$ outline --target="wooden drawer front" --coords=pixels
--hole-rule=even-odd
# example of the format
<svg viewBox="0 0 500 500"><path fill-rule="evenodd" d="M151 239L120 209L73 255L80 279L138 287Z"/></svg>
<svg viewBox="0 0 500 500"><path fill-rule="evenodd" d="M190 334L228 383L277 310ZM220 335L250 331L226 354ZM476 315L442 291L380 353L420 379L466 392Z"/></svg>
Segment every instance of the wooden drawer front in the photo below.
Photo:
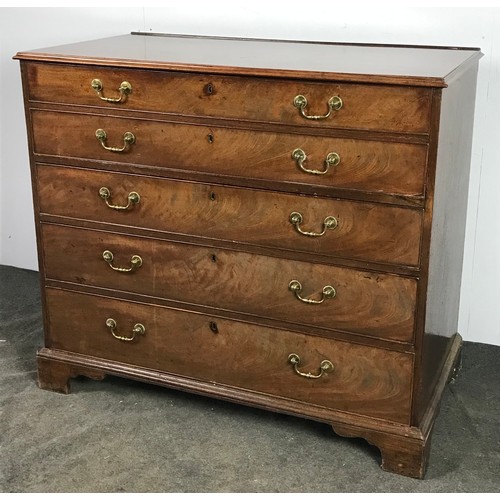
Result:
<svg viewBox="0 0 500 500"><path fill-rule="evenodd" d="M40 111L33 111L34 149L38 154L155 166L213 173L247 179L275 180L284 182L326 186L363 191L416 196L423 196L427 148L423 145L357 140L227 129L90 115ZM325 171L325 161L330 152L340 155L340 165L330 167L324 176L302 171L292 154L297 149L301 149L307 157L302 166L310 170ZM104 150L94 134L99 129L106 130L108 147L123 147L123 133L132 132L137 140L123 153Z"/></svg>
<svg viewBox="0 0 500 500"><path fill-rule="evenodd" d="M30 100L90 106L107 107L111 109L149 111L194 116L249 120L318 127L344 128L417 133L429 133L431 89L393 86L300 82L294 81L190 74L186 73L79 67L45 64L28 64L28 71ZM339 111L333 111L329 118L317 121L304 118L294 104L294 98L299 95L305 96L308 104L304 112L309 115L323 115L327 113L329 98L339 96L344 104ZM119 89L123 81L129 82L133 91L122 103L109 103L101 100L91 86L93 79L101 80L103 87L102 96L115 98L120 97Z"/></svg>
<svg viewBox="0 0 500 500"><path fill-rule="evenodd" d="M126 303L58 290L46 289L46 306L48 326L45 337L45 347L64 350L80 354L109 359L116 361L153 369L157 368L157 361L155 357L156 347L158 342L155 329L150 329L148 322L139 306ZM124 337L132 337L134 326L140 321L133 321L137 317L141 317L142 321L147 327L144 335L136 335L132 341L119 340L112 336L110 328L106 325L106 319L114 319L117 325L114 331L116 335ZM128 310L128 314L123 314L125 306ZM122 306L119 312L117 305Z"/></svg>
<svg viewBox="0 0 500 500"><path fill-rule="evenodd" d="M79 283L155 296L185 303L198 304L299 324L313 326L328 330L342 330L380 338L411 342L413 335L416 288L416 280L384 274L275 258L240 252L227 251L218 249L67 227L43 224L42 231L46 276L52 279ZM335 288L337 296L325 300L320 304L303 303L288 286L293 279L303 284L302 297L318 300L322 298L323 288L328 285ZM111 251L114 257L114 266L129 267L132 256L137 255L142 258L142 266L131 273L115 272L102 257L105 250Z"/></svg>
<svg viewBox="0 0 500 500"><path fill-rule="evenodd" d="M176 233L202 236L207 238L260 245L283 249L289 249L344 258L418 266L422 212L418 210L369 203L299 196L247 189L233 188L82 169L38 165L38 177L41 212L49 214ZM99 195L100 187L107 187L112 195L108 203L127 205L129 193L137 192L141 201L127 210L110 209ZM290 217L294 213L301 214L303 222L293 224ZM325 233L318 237L301 234L298 230ZM335 218L330 229L325 229L325 220L331 221Z"/></svg>
<svg viewBox="0 0 500 500"><path fill-rule="evenodd" d="M162 371L220 384L237 387L338 410L357 413L408 424L411 395L412 355L315 337L156 306L151 306L59 290L47 289L50 347L143 366L155 367ZM297 375L287 358L293 352L301 358L300 371L318 374L320 362L328 359L335 367L316 380ZM128 337L133 324L142 323L146 331L131 342L115 340L105 322L111 317L118 323L115 332Z"/></svg>

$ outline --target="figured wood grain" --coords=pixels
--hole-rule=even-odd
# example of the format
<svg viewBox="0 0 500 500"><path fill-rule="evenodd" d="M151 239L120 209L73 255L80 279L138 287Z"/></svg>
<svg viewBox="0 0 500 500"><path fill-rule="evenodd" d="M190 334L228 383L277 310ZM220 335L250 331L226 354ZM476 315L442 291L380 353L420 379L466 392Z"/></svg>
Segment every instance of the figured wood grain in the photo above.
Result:
<svg viewBox="0 0 500 500"><path fill-rule="evenodd" d="M28 68L29 77L32 81L30 100L122 109L145 110L175 114L271 122L283 124L295 124L310 127L326 127L421 133L428 133L431 90L422 88L378 86L331 83L327 84L295 81L250 79L226 76L167 72L152 73L145 71L88 67L82 68L58 65L30 64ZM308 101L307 114L312 115L326 114L328 110L328 100L334 96L339 96L343 102L342 108L328 119L316 121L303 118L293 103L296 95L305 95ZM132 86L132 92L123 103L108 103L101 101L91 86L92 80L97 78L103 82L103 96L119 97L118 89L123 81L128 81Z"/></svg>
<svg viewBox="0 0 500 500"><path fill-rule="evenodd" d="M144 367L156 369L158 365L156 357L157 343L157 330L150 327L151 323L150 318L144 314L144 307L123 302L93 298L85 295L59 291L47 290L47 304L48 326L46 346L53 348L129 363ZM122 341L115 338L106 324L108 318L114 319L117 325L115 333L120 336L131 337L134 325L139 322L146 327L145 335L138 335L131 341Z"/></svg>
<svg viewBox="0 0 500 500"><path fill-rule="evenodd" d="M351 269L269 257L259 255L129 236L118 235L111 233L44 224L42 228L46 275L47 278L133 292L167 298L184 303L194 303L276 319L292 324L297 323L323 328L326 336L330 330L345 330L369 336L408 342L412 341L415 309L416 280L378 273L358 271ZM303 286L302 296L319 300L324 286L331 285L338 291L336 297L318 305L302 303L288 288L290 280L299 280ZM132 255L140 255L144 264L132 274L113 271L103 259L102 254L106 249L114 254L116 267L128 267Z"/></svg>
<svg viewBox="0 0 500 500"><path fill-rule="evenodd" d="M215 173L251 179L285 180L289 182L303 182L317 185L401 195L415 196L423 194L427 147L423 145L330 138L307 135L285 134L270 132L245 131L214 127L199 126L81 114L33 110L34 152L38 155L51 155L75 158L83 157L100 161L109 161ZM340 157L340 165L330 168L326 175L314 175L301 170L292 156L293 150L301 148L306 154L305 168L320 170L325 169L325 160L330 152L336 152ZM107 134L107 146L123 147L123 134L128 131L135 135L137 141L122 153L106 151L95 137L96 129L104 129Z"/></svg>
<svg viewBox="0 0 500 500"><path fill-rule="evenodd" d="M324 421L343 434L365 438L381 448L384 469L420 478L424 474L431 432L445 384L458 351L459 335L452 337L457 309L463 227L474 88L479 50L329 44L134 35L17 54L22 67L42 279L46 336L44 348L38 353L40 386L56 390L69 391L68 378L81 374L99 378L109 373ZM123 186L111 189L125 196L134 176L145 182L146 201L154 195L162 213L133 212L136 225L103 219L97 209L84 218L77 216L75 200L66 214L64 188L83 201L91 189L83 183L97 171L103 176L115 172ZM304 202L304 224L335 203L345 246L328 261L331 248L323 242L307 243L302 251L281 247L286 233L261 228L264 222L281 220L290 200ZM309 99L308 113L321 115L333 90L341 96L345 106L327 122L305 122L291 102L299 92ZM129 344L116 340L98 317L114 304L120 334L126 335L143 314L148 334ZM342 162L324 177L302 173L290 155L299 146L308 156L306 167L320 169L328 152L339 149ZM124 80L133 78L133 92L123 104L103 103L89 87L92 78L102 78L107 96ZM313 372L326 357L335 364L335 371L316 381L299 377L284 360L293 348L303 358L303 370ZM133 131L138 141L124 155L104 151L94 137L96 128L105 128L110 146L121 146L124 131ZM302 304L287 287L292 278L303 283L302 297L320 299L323 285L335 285L337 296L320 304ZM133 274L116 273L102 258L104 248L114 252L116 265L126 266L132 254L141 254L145 263ZM243 232L251 234L246 244L233 226L235 214L260 217ZM189 210L189 215L166 231L159 221ZM149 183L155 180L172 188L177 192L164 198ZM70 166L85 172L74 185ZM339 384L332 392L329 384L337 374ZM61 181L49 173L58 167Z"/></svg>
<svg viewBox="0 0 500 500"><path fill-rule="evenodd" d="M454 335L449 344L449 348L440 367L437 368L436 381L429 399L417 424L410 429L417 432L407 432L406 437L380 429L366 428L362 429L352 423L340 422L333 425L334 431L343 436L354 437L362 437L380 449L382 458L381 468L384 470L416 478L423 479L426 471L431 443L431 439L434 423L439 411L440 402L447 384L456 371L460 358L462 340L460 335Z"/></svg>
<svg viewBox="0 0 500 500"><path fill-rule="evenodd" d="M343 436L354 437L362 437L380 449L382 457L381 467L385 470L418 478L424 478L429 453L432 429L443 390L456 362L461 339L456 335L439 379L438 388L434 393L425 415L418 427L403 425L395 425L389 421L368 417L360 413L350 413L309 404L299 400L287 399L234 387L215 384L209 382L121 363L108 359L103 359L65 351L42 348L37 353L39 372L44 378L42 387L54 390L69 390L69 377L80 375L101 378L106 374L117 375L201 394L209 394L215 397L271 410L276 410L293 415L304 416L333 425L334 431Z"/></svg>
<svg viewBox="0 0 500 500"><path fill-rule="evenodd" d="M418 210L385 206L378 204L351 202L340 199L324 199L262 191L174 181L142 176L135 176L83 169L39 165L37 174L41 213L116 224L140 228L148 228L163 232L202 236L211 239L247 243L350 259L418 266L422 211ZM334 216L339 226L320 237L303 236L290 221L291 212L301 212L303 219L300 229L321 233L325 217ZM106 186L112 194L110 203L126 205L129 192L137 192L141 198L139 203L124 211L112 210L99 196L99 188Z"/></svg>
<svg viewBox="0 0 500 500"><path fill-rule="evenodd" d="M412 355L307 336L284 330L280 331L166 308L156 307L59 290L48 290L49 336L49 347L119 361L126 359L129 363L152 367L162 371L220 384L238 387L334 409L367 415L402 423L408 422L410 404L409 389L411 378ZM135 342L124 342L113 338L105 324L107 317L113 317L125 330L137 322L143 323L147 331ZM302 370L315 373L323 359L329 359L334 365L334 370L319 379L306 379L296 374L288 361L288 354L298 353L303 361ZM145 352L149 353L148 360L143 359Z"/></svg>

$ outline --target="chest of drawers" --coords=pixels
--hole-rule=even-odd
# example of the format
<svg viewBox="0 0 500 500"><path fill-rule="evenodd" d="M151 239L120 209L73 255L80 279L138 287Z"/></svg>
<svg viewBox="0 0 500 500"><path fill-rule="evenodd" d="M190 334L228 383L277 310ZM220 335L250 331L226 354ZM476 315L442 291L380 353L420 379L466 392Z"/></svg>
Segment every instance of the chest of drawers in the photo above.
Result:
<svg viewBox="0 0 500 500"><path fill-rule="evenodd" d="M136 34L20 53L28 133L44 313L45 343L37 354L40 387L68 393L70 377L117 375L326 422L340 435L362 437L381 449L383 469L415 477L424 476L432 430L443 389L457 362L461 344L457 324L476 76L480 50L246 40Z"/></svg>

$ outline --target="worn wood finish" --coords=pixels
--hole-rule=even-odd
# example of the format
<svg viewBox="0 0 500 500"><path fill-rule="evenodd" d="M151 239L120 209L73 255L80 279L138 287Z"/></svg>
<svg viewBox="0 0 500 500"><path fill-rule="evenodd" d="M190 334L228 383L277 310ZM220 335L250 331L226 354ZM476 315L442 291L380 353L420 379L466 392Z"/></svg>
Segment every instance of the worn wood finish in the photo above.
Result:
<svg viewBox="0 0 500 500"><path fill-rule="evenodd" d="M251 391L180 376L107 360L69 352L44 348L36 354L40 366L50 368L50 372L56 372L59 380L69 388L69 378L79 375L85 375L98 378L108 374L117 375L201 394L208 394L224 399L270 410L276 410L293 415L304 416L323 422L334 423L334 429L338 434L349 437L362 437L380 449L382 457L381 467L385 470L417 478L424 478L429 453L432 429L444 388L459 356L461 342L459 336L455 336L434 393L419 427L396 424L358 414L354 419L352 414L305 403L299 400L289 400Z"/></svg>
<svg viewBox="0 0 500 500"><path fill-rule="evenodd" d="M49 329L47 333L47 346L54 349L59 349L104 358L110 358L120 362L135 364L147 368L158 369L157 351L159 342L158 335L158 330L153 323L155 313L151 308L118 301L68 292L48 290L47 294L48 316ZM139 322L145 325L146 331L144 335L138 335L131 341L124 341L114 338L106 322L108 318L114 319L117 325L115 333L119 336L130 337L135 324Z"/></svg>
<svg viewBox="0 0 500 500"><path fill-rule="evenodd" d="M435 392L419 428L405 425L395 425L380 419L370 419L358 414L354 425L351 414L306 404L299 400L277 399L261 393L244 391L230 387L177 376L97 358L44 348L38 352L38 362L41 369L40 374L50 373L50 382L54 383L59 380L69 392L69 378L79 375L84 375L99 379L107 373L123 376L198 393L215 395L221 398L267 409L274 409L294 415L306 415L316 420L327 422L335 422L334 429L338 434L349 437L362 437L380 449L382 457L381 467L385 470L417 478L423 478L428 460L432 428L443 390L457 360L460 346L460 338L455 338L442 370ZM58 387L45 387L54 390L59 390Z"/></svg>
<svg viewBox="0 0 500 500"><path fill-rule="evenodd" d="M422 211L385 206L378 204L358 203L337 199L308 198L271 192L174 181L142 176L134 176L69 168L38 165L38 181L41 213L156 230L169 233L198 235L211 240L224 240L305 252L328 256L418 267ZM136 192L140 195L140 202L129 209L121 211L109 208L99 196L99 190L104 185L113 194L110 203L126 205L129 193ZM304 217L299 229L319 233L324 231L324 219L333 215L339 224L320 237L301 235L289 218L293 212L298 212Z"/></svg>
<svg viewBox="0 0 500 500"><path fill-rule="evenodd" d="M79 158L85 150L85 157L96 160L159 166L169 168L209 172L254 179L285 180L289 182L306 183L368 192L372 191L403 196L415 196L423 194L427 150L426 146L414 144L388 143L280 133L233 130L223 128L180 124L81 114L33 110L32 117L34 128L34 154L57 156ZM329 153L336 152L340 157L340 165L330 168L325 175L310 174L301 170L292 156L293 150L301 148L306 154L305 169L325 170L325 161ZM96 129L105 129L108 138L107 146L123 147L123 134L128 131L135 135L137 141L122 153L105 150L95 136Z"/></svg>
<svg viewBox="0 0 500 500"><path fill-rule="evenodd" d="M131 68L141 68L252 76L280 76L292 79L305 78L313 80L382 83L431 87L446 87L448 79L481 57L478 48L441 47L292 41L286 40L250 39L163 34L159 36L149 36L143 33L125 35L18 53L15 58L23 60Z"/></svg>
<svg viewBox="0 0 500 500"><path fill-rule="evenodd" d="M383 470L419 479L423 478L425 474L430 448L430 434L426 436L411 437L407 436L403 437L388 433L372 429L360 429L356 426L341 424L334 424L333 428L336 433L345 437L361 437L379 449L381 453L381 467Z"/></svg>
<svg viewBox="0 0 500 500"><path fill-rule="evenodd" d="M413 337L416 285L414 279L338 267L313 264L258 255L121 235L112 233L45 224L41 227L47 278L162 297L187 304L196 303L294 323L316 326L327 330L344 330L381 338L410 342ZM303 286L302 297L321 300L323 286L330 285L336 289L336 296L319 304L306 304L297 299L288 286L291 280L298 280ZM144 264L133 273L115 272L101 256L106 249L114 253L114 266L129 267L131 256L139 254Z"/></svg>
<svg viewBox="0 0 500 500"><path fill-rule="evenodd" d="M471 151L471 140L474 117L477 65L459 77L441 98L441 119L435 146L435 177L427 182L432 196L432 238L426 242L424 252L428 253L428 285L426 291L425 323L419 362L420 388L416 393L419 397L418 404L415 409L417 419L422 418L436 385L439 380L437 376L446 360L454 338L458 331L458 324L464 244ZM456 102L463 103L458 109Z"/></svg>
<svg viewBox="0 0 500 500"><path fill-rule="evenodd" d="M70 393L70 379L79 376L84 376L96 380L104 380L105 374L103 371L90 366L86 367L76 367L63 362L52 360L39 356L37 359L38 377L37 381L40 388L68 394Z"/></svg>
<svg viewBox="0 0 500 500"><path fill-rule="evenodd" d="M208 317L202 315L56 290L49 290L47 294L49 310L49 338L48 347L103 358L109 358L180 375L306 402L327 408L362 414L397 422L408 423L410 406L410 392L412 359L411 355L303 335ZM296 374L287 359L290 353L298 353L302 361L301 370L317 374L320 362L327 358L334 364L334 370L318 379L307 379ZM105 323L108 317L114 318L118 325L117 334L127 336L135 323L141 322L147 330L131 342L116 340Z"/></svg>
<svg viewBox="0 0 500 500"><path fill-rule="evenodd" d="M166 72L152 74L146 71L118 69L113 70L92 67L75 68L57 65L33 64L28 67L29 77L34 83L29 100L102 107L108 104L110 109L150 110L172 114L216 117L301 125L309 127L326 127L421 133L428 133L431 90L423 88L378 86L330 83L326 84L295 81L250 79L215 75L202 75ZM334 96L339 96L343 102L342 108L328 119L317 121L305 119L293 104L296 95L305 95L308 102L307 112L311 115L327 114L328 100ZM116 97L121 83L127 80L132 86L132 92L123 103L103 103L91 87L91 83L96 77L103 82L105 96ZM166 100L165 95L174 97Z"/></svg>
<svg viewBox="0 0 500 500"><path fill-rule="evenodd" d="M462 253L475 78L479 50L237 40L138 34L20 54L31 158L46 333L45 346L38 353L40 387L67 392L70 378L82 374L99 378L113 374L331 423L340 434L363 437L381 448L383 469L415 477L424 476L432 430L443 391L458 358L461 337L455 334ZM333 209L339 228L313 241L297 233L288 220L291 210L302 213L306 231ZM325 121L309 122L292 106L293 97L301 92L309 99L308 113L321 114L331 91L338 92L345 105ZM115 201L140 187L142 202L126 213L111 212L96 193L108 181ZM102 78L106 96L125 79L132 80L133 92L122 104L100 101L90 88L91 78ZM318 368L318 360L331 358L336 370L316 380L300 377L284 359L297 349L306 373ZM119 341L102 324L112 306L122 335L143 317L147 334L131 342ZM291 157L295 147L307 152L306 168L319 169L330 151L339 153L342 162L323 177L303 172ZM106 129L109 146L121 146L124 131L134 132L138 141L123 153L105 151L94 136L97 128ZM303 283L302 297L319 300L324 285L334 285L338 295L319 304L302 303L287 287L293 278ZM101 256L106 248L114 253L116 265L125 267L133 254L143 256L143 265L132 274L113 271Z"/></svg>

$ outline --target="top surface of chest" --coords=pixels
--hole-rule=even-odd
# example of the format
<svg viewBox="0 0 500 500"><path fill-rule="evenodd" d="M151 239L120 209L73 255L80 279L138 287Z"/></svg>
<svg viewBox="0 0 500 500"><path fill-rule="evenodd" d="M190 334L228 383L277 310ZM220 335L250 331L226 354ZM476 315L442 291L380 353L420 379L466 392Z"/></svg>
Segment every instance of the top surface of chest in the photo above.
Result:
<svg viewBox="0 0 500 500"><path fill-rule="evenodd" d="M415 85L445 87L458 68L473 62L480 57L480 49L468 48L423 47L265 40L261 39L241 39L176 35L161 35L133 33L132 34L18 53L16 57L20 59L54 61L103 65L198 71L217 73L294 77L327 80Z"/></svg>

